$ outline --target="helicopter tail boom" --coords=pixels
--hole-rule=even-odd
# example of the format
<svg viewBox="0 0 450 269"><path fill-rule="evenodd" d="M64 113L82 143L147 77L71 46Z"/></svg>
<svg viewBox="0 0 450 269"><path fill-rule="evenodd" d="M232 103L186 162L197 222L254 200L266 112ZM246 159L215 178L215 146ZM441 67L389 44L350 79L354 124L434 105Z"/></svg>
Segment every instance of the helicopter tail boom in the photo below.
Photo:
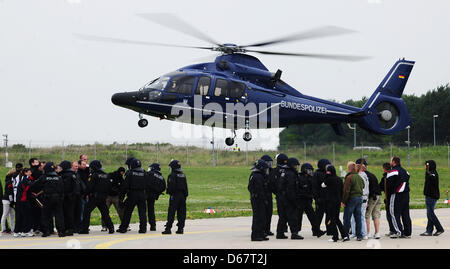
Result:
<svg viewBox="0 0 450 269"><path fill-rule="evenodd" d="M401 97L408 79L415 62L402 59L396 62L372 95L363 107L362 109L365 115L359 124L362 128L378 134L383 134L390 135L402 130L411 124L411 120L405 103Z"/></svg>

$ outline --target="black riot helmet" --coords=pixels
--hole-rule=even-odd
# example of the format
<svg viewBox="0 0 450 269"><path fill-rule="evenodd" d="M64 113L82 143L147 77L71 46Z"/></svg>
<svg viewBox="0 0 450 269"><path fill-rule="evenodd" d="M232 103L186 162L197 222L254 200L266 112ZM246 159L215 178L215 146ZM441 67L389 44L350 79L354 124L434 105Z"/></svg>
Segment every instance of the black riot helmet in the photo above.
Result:
<svg viewBox="0 0 450 269"><path fill-rule="evenodd" d="M298 167L300 164L298 160L299 159L293 158L289 158L287 162L287 165L292 169L298 171ZM297 166L296 168L294 167Z"/></svg>
<svg viewBox="0 0 450 269"><path fill-rule="evenodd" d="M126 164L128 169L130 169L131 162L135 159L135 157L131 156L129 157L128 157L125 163Z"/></svg>
<svg viewBox="0 0 450 269"><path fill-rule="evenodd" d="M141 161L137 159L133 159L130 164L130 168L133 169L142 167L141 166Z"/></svg>
<svg viewBox="0 0 450 269"><path fill-rule="evenodd" d="M55 166L53 162L47 162L44 167L44 173L47 174L51 172L54 172L55 170Z"/></svg>
<svg viewBox="0 0 450 269"><path fill-rule="evenodd" d="M169 166L172 170L176 170L181 168L181 166L178 160L171 160L170 164L169 162Z"/></svg>
<svg viewBox="0 0 450 269"><path fill-rule="evenodd" d="M273 159L268 155L263 155L261 158L261 160L264 160L268 165L270 169L273 165Z"/></svg>
<svg viewBox="0 0 450 269"><path fill-rule="evenodd" d="M149 170L147 171L160 171L161 169L159 164L158 163L154 163L149 166Z"/></svg>
<svg viewBox="0 0 450 269"><path fill-rule="evenodd" d="M318 162L318 169L321 171L325 172L326 166L327 165L332 163L327 159L320 159Z"/></svg>
<svg viewBox="0 0 450 269"><path fill-rule="evenodd" d="M265 160L260 159L258 160L254 163L254 164L253 168L251 168L252 170L255 169L260 171L266 174L268 173L268 169L269 167Z"/></svg>
<svg viewBox="0 0 450 269"><path fill-rule="evenodd" d="M326 166L326 173L333 176L336 176L336 170L334 166L330 164Z"/></svg>
<svg viewBox="0 0 450 269"><path fill-rule="evenodd" d="M62 168L62 171L66 171L70 169L71 169L71 162L66 160L65 160L61 162L59 166Z"/></svg>
<svg viewBox="0 0 450 269"><path fill-rule="evenodd" d="M94 172L100 170L102 167L102 165L99 160L93 160L89 165L89 167L93 173Z"/></svg>
<svg viewBox="0 0 450 269"><path fill-rule="evenodd" d="M285 165L287 164L288 156L282 153L278 154L276 156L277 165L280 166Z"/></svg>
<svg viewBox="0 0 450 269"><path fill-rule="evenodd" d="M307 174L311 176L313 175L314 170L313 166L309 163L304 163L301 167L301 171L303 174Z"/></svg>

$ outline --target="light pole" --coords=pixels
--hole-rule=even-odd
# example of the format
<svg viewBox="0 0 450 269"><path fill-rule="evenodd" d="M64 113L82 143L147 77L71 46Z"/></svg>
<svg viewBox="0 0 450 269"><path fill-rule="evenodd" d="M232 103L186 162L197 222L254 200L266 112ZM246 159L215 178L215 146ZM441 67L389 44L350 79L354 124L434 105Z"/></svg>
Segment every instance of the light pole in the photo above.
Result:
<svg viewBox="0 0 450 269"><path fill-rule="evenodd" d="M433 115L433 127L434 141L434 146L436 146L436 138L435 123L435 119L439 116L437 115Z"/></svg>
<svg viewBox="0 0 450 269"><path fill-rule="evenodd" d="M410 165L410 126L405 127L407 128L408 132L408 138L407 142L408 148L408 168Z"/></svg>
<svg viewBox="0 0 450 269"><path fill-rule="evenodd" d="M9 165L8 164L8 134L3 134L3 135L5 138L5 158L6 158L5 162L5 166Z"/></svg>
<svg viewBox="0 0 450 269"><path fill-rule="evenodd" d="M214 127L212 127L212 141L210 142L212 145L212 165L214 169L215 167L215 159L214 144Z"/></svg>

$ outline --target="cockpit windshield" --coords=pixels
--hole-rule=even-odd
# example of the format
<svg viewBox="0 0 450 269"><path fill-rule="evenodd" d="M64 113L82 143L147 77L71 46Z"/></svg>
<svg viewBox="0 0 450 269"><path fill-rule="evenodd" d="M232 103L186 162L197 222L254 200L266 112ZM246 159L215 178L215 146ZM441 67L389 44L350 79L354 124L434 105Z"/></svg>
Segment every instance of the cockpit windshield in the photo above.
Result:
<svg viewBox="0 0 450 269"><path fill-rule="evenodd" d="M150 82L145 85L140 89L141 91L146 90L163 90L166 86L170 78L169 76L163 76L161 77L156 79Z"/></svg>

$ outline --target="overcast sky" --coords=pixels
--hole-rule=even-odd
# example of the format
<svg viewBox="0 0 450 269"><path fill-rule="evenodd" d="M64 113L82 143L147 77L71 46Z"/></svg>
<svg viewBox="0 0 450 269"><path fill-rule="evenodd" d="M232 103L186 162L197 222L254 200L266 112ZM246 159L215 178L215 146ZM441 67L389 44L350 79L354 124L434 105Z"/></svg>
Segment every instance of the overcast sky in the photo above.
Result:
<svg viewBox="0 0 450 269"><path fill-rule="evenodd" d="M403 57L416 62L404 93L419 95L442 84L450 83L449 17L450 1L375 0L281 1L168 1L54 0L40 1L0 0L0 132L9 134L11 142L54 143L114 142L168 142L182 144L206 144L209 138L193 139L171 135L180 124L149 117L149 128L137 127L138 113L112 105L110 99L112 94L121 91L133 91L160 75L190 64L197 59L214 54L208 51L83 41L72 34L79 33L155 42L201 46L209 44L136 17L137 13L169 12L175 14L220 42L242 44L265 40L291 33L326 25L333 25L353 29L359 33L273 46L266 49L293 52L353 54L371 56L369 60L357 62L347 62L259 55L259 59L272 71L283 70L282 79L303 93L321 98L342 101L370 96L397 59ZM274 148L279 141L273 134L271 138L252 139L252 147ZM236 143L244 144L241 130Z"/></svg>

